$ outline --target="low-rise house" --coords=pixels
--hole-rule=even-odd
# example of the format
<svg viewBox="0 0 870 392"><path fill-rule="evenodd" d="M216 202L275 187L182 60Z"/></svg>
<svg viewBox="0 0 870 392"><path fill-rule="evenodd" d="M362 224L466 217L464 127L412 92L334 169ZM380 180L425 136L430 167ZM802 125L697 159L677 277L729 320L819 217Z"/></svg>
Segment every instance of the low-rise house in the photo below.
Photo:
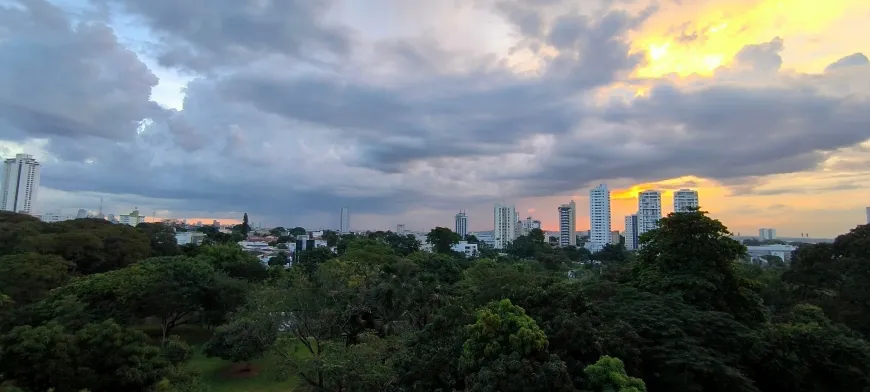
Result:
<svg viewBox="0 0 870 392"><path fill-rule="evenodd" d="M187 231L185 232L179 232L175 233L176 242L180 246L189 244L200 245L202 244L206 236L205 233L192 231Z"/></svg>
<svg viewBox="0 0 870 392"><path fill-rule="evenodd" d="M478 252L478 244L472 243L465 241L460 241L459 243L452 245L452 251L464 254L467 257L473 257L477 256Z"/></svg>

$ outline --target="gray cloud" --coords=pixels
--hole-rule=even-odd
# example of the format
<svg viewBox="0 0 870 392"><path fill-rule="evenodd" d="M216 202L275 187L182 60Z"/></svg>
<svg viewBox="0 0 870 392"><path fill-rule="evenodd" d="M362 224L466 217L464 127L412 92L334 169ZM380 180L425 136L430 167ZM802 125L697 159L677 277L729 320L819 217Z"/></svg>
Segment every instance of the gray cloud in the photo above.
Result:
<svg viewBox="0 0 870 392"><path fill-rule="evenodd" d="M870 60L862 53L854 53L854 54L844 57L831 64L826 67L825 72L828 72L839 69L852 67L857 66L861 66L870 65Z"/></svg>
<svg viewBox="0 0 870 392"><path fill-rule="evenodd" d="M0 138L18 140L31 136L56 137L94 136L119 140L130 140L135 136L137 124L142 118L158 116L162 110L149 99L151 89L159 81L136 56L118 43L111 29L100 23L73 23L58 9L43 0L21 0L20 7L0 6L0 18L4 23L0 30L0 105Z"/></svg>
<svg viewBox="0 0 870 392"><path fill-rule="evenodd" d="M120 4L128 11L145 19L146 23L160 35L159 58L162 65L183 67L198 71L209 71L222 67L247 64L263 56L279 54L307 60L330 61L336 56L343 58L351 49L351 32L339 26L331 26L323 20L334 0L295 0L261 1L214 0L206 2L165 0L99 0L114 4Z"/></svg>
<svg viewBox="0 0 870 392"><path fill-rule="evenodd" d="M19 0L27 8L0 7L0 79L11 88L0 93L0 138L15 141L49 138L42 184L60 191L133 196L162 204L153 208L196 211L247 211L280 219L347 206L360 213L395 213L418 208L449 210L507 198L564 194L594 182L617 178L653 181L692 174L737 183L747 178L812 169L833 151L865 140L870 119L866 101L854 95L822 94L806 82L824 84L827 76L751 86L722 78L683 87L658 80L648 96L629 101L591 102L600 88L622 80L644 60L629 53L626 36L653 12L652 8L636 14L615 11L583 16L570 12L551 18L535 10L532 2L550 0L526 0L524 6L502 1L499 10L520 35L515 46L540 56L542 66L535 76L514 74L498 56L452 52L433 40L396 38L374 42L358 42L347 35L351 28L326 23L328 3L300 1L263 2L265 9L226 0L200 7L194 2L112 0L143 21L159 38L157 49L161 63L200 73L187 88L183 111L164 110L148 99L156 78L137 56L120 45L112 30L96 22L74 24L58 9L37 0ZM769 76L779 68L782 39L746 47L736 59L748 73ZM543 56L543 45L559 48L555 57ZM356 55L368 51L381 63Z"/></svg>
<svg viewBox="0 0 870 392"><path fill-rule="evenodd" d="M779 70L782 64L782 60L779 54L782 51L784 43L780 37L776 37L772 41L765 43L753 45L748 45L739 51L735 57L735 61L739 64L744 64L750 67L756 72L765 73L774 72Z"/></svg>

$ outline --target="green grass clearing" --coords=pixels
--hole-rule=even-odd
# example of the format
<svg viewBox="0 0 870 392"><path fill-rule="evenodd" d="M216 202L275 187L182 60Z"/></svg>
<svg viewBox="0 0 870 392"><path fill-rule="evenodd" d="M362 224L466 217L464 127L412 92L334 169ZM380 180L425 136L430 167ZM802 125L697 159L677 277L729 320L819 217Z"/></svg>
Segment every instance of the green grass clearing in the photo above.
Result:
<svg viewBox="0 0 870 392"><path fill-rule="evenodd" d="M210 339L212 332L206 328L194 325L182 325L171 330L169 335L177 335L194 349L196 353L188 364L189 367L198 371L212 392L290 392L294 390L297 384L296 378L291 376L288 380L279 381L277 377L279 370L276 357L270 354L263 358L252 362L253 367L259 371L256 375L242 378L229 375L233 363L219 358L208 358L202 352L202 345ZM155 344L159 345L162 333L159 325L148 324L134 327L150 336Z"/></svg>
<svg viewBox="0 0 870 392"><path fill-rule="evenodd" d="M190 367L200 372L204 380L209 386L212 392L290 392L298 385L296 379L292 377L285 381L277 381L278 368L275 357L270 355L262 359L252 362L255 368L260 370L257 375L244 378L238 378L228 377L226 374L232 363L218 358L208 358L201 353L197 353L189 363Z"/></svg>

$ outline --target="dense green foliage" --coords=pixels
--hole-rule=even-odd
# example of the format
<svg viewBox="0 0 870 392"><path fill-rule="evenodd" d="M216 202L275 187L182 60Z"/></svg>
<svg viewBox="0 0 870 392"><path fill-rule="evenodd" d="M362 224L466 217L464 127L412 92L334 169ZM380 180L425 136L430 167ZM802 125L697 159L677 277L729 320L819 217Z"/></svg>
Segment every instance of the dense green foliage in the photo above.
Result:
<svg viewBox="0 0 870 392"><path fill-rule="evenodd" d="M296 253L288 269L278 257L268 266L212 232L207 246L178 248L169 228L148 223L134 228L87 220L47 224L16 214L0 214L0 386L32 392L58 391L207 391L204 379L191 365L192 358L217 357L238 363L254 374L262 361L271 360L280 376L295 379L296 391L341 392L563 391L864 392L870 388L870 226L861 226L828 244L802 245L790 262L771 259L764 265L744 264L745 250L721 223L698 211L664 217L659 229L642 236L643 250L630 254L619 243L592 254L579 247L554 248L537 229L518 239L501 256L483 246L479 255L470 259L449 249L459 238L447 228L437 228L429 234L435 252L423 252L413 237L378 231L364 236L328 234L331 248L316 248ZM188 341L176 336L190 326L209 332L201 341ZM275 228L278 238L303 234L306 230ZM150 338L138 330L144 325L156 329Z"/></svg>

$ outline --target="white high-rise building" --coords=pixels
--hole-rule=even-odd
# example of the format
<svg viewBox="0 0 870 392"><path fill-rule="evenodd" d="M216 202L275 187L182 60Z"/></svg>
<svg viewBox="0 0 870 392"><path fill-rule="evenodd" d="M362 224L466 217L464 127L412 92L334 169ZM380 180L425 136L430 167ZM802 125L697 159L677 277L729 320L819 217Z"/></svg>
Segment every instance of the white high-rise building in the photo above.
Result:
<svg viewBox="0 0 870 392"><path fill-rule="evenodd" d="M637 237L658 227L658 221L662 218L661 205L661 192L657 190L649 190L638 193L638 210L637 214L638 224Z"/></svg>
<svg viewBox="0 0 870 392"><path fill-rule="evenodd" d="M600 250L606 245L612 243L610 192L605 184L602 184L597 187L590 190L590 235L591 251L595 252Z"/></svg>
<svg viewBox="0 0 870 392"><path fill-rule="evenodd" d="M777 239L776 229L770 228L762 228L760 229L759 230L759 239L762 241L769 240L773 240Z"/></svg>
<svg viewBox="0 0 870 392"><path fill-rule="evenodd" d="M559 246L576 246L576 206L573 200L570 203L562 205L558 207L559 217L559 228L560 232L559 241Z"/></svg>
<svg viewBox="0 0 870 392"><path fill-rule="evenodd" d="M686 212L693 208L699 208L699 203L698 192L694 190L686 189L681 189L674 192L674 212Z"/></svg>
<svg viewBox="0 0 870 392"><path fill-rule="evenodd" d="M516 227L518 220L518 215L514 206L503 204L496 204L494 207L494 248L499 249L506 249L511 242L516 239Z"/></svg>
<svg viewBox="0 0 870 392"><path fill-rule="evenodd" d="M146 216L140 214L138 207L134 207L134 210L129 214L124 215L120 215L119 219L119 223L135 227L136 226L141 223L146 223Z"/></svg>
<svg viewBox="0 0 870 392"><path fill-rule="evenodd" d="M84 219L88 217L88 213L87 210L83 209L79 209L76 216L76 219Z"/></svg>
<svg viewBox="0 0 870 392"><path fill-rule="evenodd" d="M396 233L396 234L401 235L405 235L406 228L405 224L397 224Z"/></svg>
<svg viewBox="0 0 870 392"><path fill-rule="evenodd" d="M528 235L532 229L541 229L541 220L535 220L530 216L525 219L525 220L521 221L521 235Z"/></svg>
<svg viewBox="0 0 870 392"><path fill-rule="evenodd" d="M463 211L461 211L455 215L455 233L459 234L460 238L464 240L468 233L468 219L467 214Z"/></svg>
<svg viewBox="0 0 870 392"><path fill-rule="evenodd" d="M625 229L624 227L625 246L627 250L634 250L638 249L638 217L636 214L632 214L625 217Z"/></svg>
<svg viewBox="0 0 870 392"><path fill-rule="evenodd" d="M40 176L40 165L30 154L17 154L15 158L6 159L5 163L2 187L2 199L0 199L0 210L7 211L31 214L36 199L39 186Z"/></svg>
<svg viewBox="0 0 870 392"><path fill-rule="evenodd" d="M345 234L350 232L349 225L349 211L347 207L342 207L340 214L340 226L339 230L340 234Z"/></svg>

